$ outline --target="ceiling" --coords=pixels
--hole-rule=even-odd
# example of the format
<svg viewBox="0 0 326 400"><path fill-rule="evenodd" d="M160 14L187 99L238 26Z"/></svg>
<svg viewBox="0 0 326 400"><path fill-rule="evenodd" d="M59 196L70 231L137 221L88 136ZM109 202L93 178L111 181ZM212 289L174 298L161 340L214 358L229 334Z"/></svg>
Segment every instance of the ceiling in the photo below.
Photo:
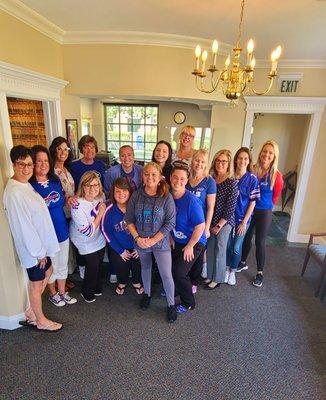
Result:
<svg viewBox="0 0 326 400"><path fill-rule="evenodd" d="M194 47L197 42L216 38L220 41L230 45L234 44L238 26L240 10L240 0L143 0L139 1L129 0L0 0L0 8L15 15L15 9L20 9L19 19L24 19L24 13L29 15L29 23L33 25L31 17L44 23L56 33L56 38L63 43L107 41L117 41L133 42L132 38L141 37L142 42L180 45L184 47ZM323 61L324 65L326 60L326 0L247 0L245 6L243 36L243 46L252 35L256 43L255 52L258 59L268 59L270 52L277 44L281 44L284 49L282 60L306 60L306 62Z"/></svg>

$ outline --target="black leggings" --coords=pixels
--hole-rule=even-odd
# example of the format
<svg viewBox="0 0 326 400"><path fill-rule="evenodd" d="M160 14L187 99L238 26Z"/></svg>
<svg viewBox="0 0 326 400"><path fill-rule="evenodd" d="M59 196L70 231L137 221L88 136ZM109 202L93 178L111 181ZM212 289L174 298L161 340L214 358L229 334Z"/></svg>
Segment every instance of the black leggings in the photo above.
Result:
<svg viewBox="0 0 326 400"><path fill-rule="evenodd" d="M105 247L97 251L83 256L85 260L86 265L85 266L85 274L81 291L86 300L90 300L94 298L94 293L99 293L102 291L101 274L100 268L103 261L105 251Z"/></svg>
<svg viewBox="0 0 326 400"><path fill-rule="evenodd" d="M141 271L140 262L139 258L132 258L126 261L124 261L118 253L113 249L109 245L109 260L114 266L116 270L117 279L119 284L127 285L130 271L132 271L132 283L137 284L141 283ZM135 250L132 249L126 249L131 252Z"/></svg>
<svg viewBox="0 0 326 400"><path fill-rule="evenodd" d="M245 263L250 252L252 244L252 239L255 232L256 257L257 267L257 272L262 272L264 268L265 262L265 244L266 238L268 234L272 220L272 209L267 210L255 210L252 220L245 236L242 248L242 255L241 260Z"/></svg>

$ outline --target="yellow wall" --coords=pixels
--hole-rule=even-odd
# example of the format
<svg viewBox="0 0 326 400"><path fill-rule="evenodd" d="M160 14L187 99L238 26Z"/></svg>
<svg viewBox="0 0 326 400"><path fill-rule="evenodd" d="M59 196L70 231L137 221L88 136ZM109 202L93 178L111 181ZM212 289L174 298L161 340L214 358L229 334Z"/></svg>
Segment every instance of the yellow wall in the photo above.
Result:
<svg viewBox="0 0 326 400"><path fill-rule="evenodd" d="M54 76L54 77L63 78L62 46L60 44L6 13L0 10L0 60L12 64L31 69L38 72Z"/></svg>

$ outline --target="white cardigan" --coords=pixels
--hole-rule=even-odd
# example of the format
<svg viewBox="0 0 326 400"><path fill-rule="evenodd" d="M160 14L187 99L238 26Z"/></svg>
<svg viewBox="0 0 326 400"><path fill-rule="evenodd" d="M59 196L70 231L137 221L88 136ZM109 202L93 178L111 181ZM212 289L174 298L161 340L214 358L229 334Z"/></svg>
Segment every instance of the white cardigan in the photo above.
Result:
<svg viewBox="0 0 326 400"><path fill-rule="evenodd" d="M19 259L23 268L30 268L38 264L38 260L47 256L52 257L60 250L57 238L49 212L44 200L32 187L29 183L22 183L10 178L5 189L3 198L4 206Z"/></svg>

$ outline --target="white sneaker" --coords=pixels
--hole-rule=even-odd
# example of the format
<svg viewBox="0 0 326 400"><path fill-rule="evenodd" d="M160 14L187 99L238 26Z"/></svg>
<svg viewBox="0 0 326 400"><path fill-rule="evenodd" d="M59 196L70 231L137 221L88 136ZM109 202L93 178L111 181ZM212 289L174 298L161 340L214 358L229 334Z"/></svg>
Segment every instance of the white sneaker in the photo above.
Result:
<svg viewBox="0 0 326 400"><path fill-rule="evenodd" d="M85 266L78 266L79 270L79 274L81 279L84 279L85 271Z"/></svg>
<svg viewBox="0 0 326 400"><path fill-rule="evenodd" d="M62 307L66 304L64 300L63 301L61 297L58 292L54 295L48 297L50 298L48 298L51 303L58 307Z"/></svg>
<svg viewBox="0 0 326 400"><path fill-rule="evenodd" d="M228 282L226 282L230 285L236 285L236 281L235 272L233 271L232 270L229 274Z"/></svg>
<svg viewBox="0 0 326 400"><path fill-rule="evenodd" d="M207 263L203 263L201 277L205 279L207 278Z"/></svg>
<svg viewBox="0 0 326 400"><path fill-rule="evenodd" d="M77 299L72 297L67 293L69 292L67 292L62 295L60 295L61 299L67 304L72 305L70 304L75 304L77 301Z"/></svg>
<svg viewBox="0 0 326 400"><path fill-rule="evenodd" d="M228 283L230 272L229 266L228 268L227 266L226 271L224 283Z"/></svg>
<svg viewBox="0 0 326 400"><path fill-rule="evenodd" d="M117 276L113 274L111 274L110 277L110 283L117 283Z"/></svg>

